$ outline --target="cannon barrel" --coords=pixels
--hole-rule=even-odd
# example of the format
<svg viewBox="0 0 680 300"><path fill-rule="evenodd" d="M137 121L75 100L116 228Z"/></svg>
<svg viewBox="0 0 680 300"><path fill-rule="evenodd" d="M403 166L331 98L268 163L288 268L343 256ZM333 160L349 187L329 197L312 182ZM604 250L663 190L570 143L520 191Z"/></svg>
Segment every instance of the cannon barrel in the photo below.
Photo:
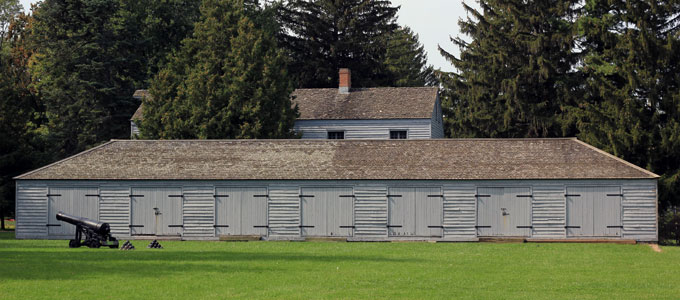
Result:
<svg viewBox="0 0 680 300"><path fill-rule="evenodd" d="M62 212L58 212L56 216L57 220L69 223L77 226L78 225L86 227L95 232L102 235L108 235L110 232L110 227L108 223L101 222L81 217L70 215Z"/></svg>

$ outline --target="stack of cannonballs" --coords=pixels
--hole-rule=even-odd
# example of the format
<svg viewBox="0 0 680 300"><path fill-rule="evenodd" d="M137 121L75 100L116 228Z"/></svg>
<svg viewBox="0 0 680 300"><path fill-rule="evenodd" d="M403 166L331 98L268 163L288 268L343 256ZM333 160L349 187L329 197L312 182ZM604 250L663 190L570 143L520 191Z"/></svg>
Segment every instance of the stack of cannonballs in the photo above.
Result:
<svg viewBox="0 0 680 300"><path fill-rule="evenodd" d="M163 249L163 248L157 240L153 240L147 247L147 248L154 249Z"/></svg>
<svg viewBox="0 0 680 300"><path fill-rule="evenodd" d="M125 242L120 249L123 250L134 250L135 248L129 240Z"/></svg>

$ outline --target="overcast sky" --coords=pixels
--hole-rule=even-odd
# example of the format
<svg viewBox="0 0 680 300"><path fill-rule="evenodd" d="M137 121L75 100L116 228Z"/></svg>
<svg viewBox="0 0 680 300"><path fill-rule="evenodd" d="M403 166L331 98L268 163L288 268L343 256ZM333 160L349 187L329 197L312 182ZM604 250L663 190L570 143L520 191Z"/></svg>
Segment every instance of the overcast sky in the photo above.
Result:
<svg viewBox="0 0 680 300"><path fill-rule="evenodd" d="M450 40L450 36L457 36L459 29L457 22L460 18L465 18L465 13L462 6L462 0L392 0L393 5L401 5L401 9L399 13L399 24L411 27L415 32L419 34L420 40L428 54L428 61L436 68L440 68L445 71L452 71L453 67L440 55L437 49L438 45L440 45L449 52L458 53L458 49L451 44ZM34 0L21 0L22 4L29 10L30 3L38 2ZM473 0L464 0L469 4L475 4Z"/></svg>

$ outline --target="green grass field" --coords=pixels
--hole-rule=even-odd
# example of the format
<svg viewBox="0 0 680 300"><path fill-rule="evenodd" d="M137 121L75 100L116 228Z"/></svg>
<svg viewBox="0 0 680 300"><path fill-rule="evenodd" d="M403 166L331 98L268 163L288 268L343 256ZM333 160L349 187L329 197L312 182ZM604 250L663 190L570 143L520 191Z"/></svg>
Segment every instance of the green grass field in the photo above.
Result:
<svg viewBox="0 0 680 300"><path fill-rule="evenodd" d="M576 244L499 244L477 243L442 244L423 243L225 242L161 242L166 249L146 249L147 241L132 241L137 249L132 251L105 249L68 249L66 241L13 241L13 233L0 233L0 299L65 298L90 299L183 299L265 298L288 299L396 299L444 299L457 298L480 299L516 298L524 299L677 299L680 294L680 247L663 247L663 253L656 253L647 245Z"/></svg>

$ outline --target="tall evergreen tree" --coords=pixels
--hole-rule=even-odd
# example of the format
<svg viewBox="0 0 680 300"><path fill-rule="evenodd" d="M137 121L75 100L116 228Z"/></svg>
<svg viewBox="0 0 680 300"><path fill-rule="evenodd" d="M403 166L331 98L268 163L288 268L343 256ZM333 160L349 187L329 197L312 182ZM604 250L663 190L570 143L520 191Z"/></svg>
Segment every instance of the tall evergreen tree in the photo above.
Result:
<svg viewBox="0 0 680 300"><path fill-rule="evenodd" d="M392 78L393 86L403 87L422 86L428 85L432 86L437 84L437 79L435 78L434 67L427 65L427 55L422 44L420 44L418 36L409 27L404 27L397 30L388 36L385 64L388 72Z"/></svg>
<svg viewBox="0 0 680 300"><path fill-rule="evenodd" d="M570 103L573 93L570 89L573 78L571 71L576 58L572 53L573 45L572 22L574 15L573 7L580 1L569 0L531 1L511 0L507 1L489 0L479 0L480 11L463 4L471 18L459 22L462 32L472 38L470 43L459 37L451 41L462 50L459 58L440 48L440 52L456 67L457 72L444 79L444 102L448 135L456 137L541 137L558 136L564 134L560 121L563 117L563 108Z"/></svg>
<svg viewBox="0 0 680 300"><path fill-rule="evenodd" d="M201 1L191 0L120 0L120 17L123 21L124 29L131 37L135 37L132 42L136 51L132 54L136 56L139 63L139 71L144 73L144 83L139 85L147 86L148 82L168 61L171 53L179 49L183 40L192 34L194 25L200 14L199 8Z"/></svg>
<svg viewBox="0 0 680 300"><path fill-rule="evenodd" d="M364 87L394 85L389 80L388 71L384 63L389 35L397 30L396 17L399 7L393 7L390 1L375 0L291 0L280 10L279 17L285 29L281 38L281 45L287 49L293 59L289 71L296 77L298 86L304 88L337 87L339 67L352 69L353 86Z"/></svg>
<svg viewBox="0 0 680 300"><path fill-rule="evenodd" d="M676 33L680 5L671 1L616 1L592 0L586 2L578 21L579 48L583 49L580 71L583 77L584 94L578 106L570 108L570 119L578 131L581 139L627 160L663 175L660 184L661 207L680 203L677 196L680 191L680 93L680 40Z"/></svg>
<svg viewBox="0 0 680 300"><path fill-rule="evenodd" d="M129 118L135 108L130 96L134 90L134 83L140 80L139 64L134 57L134 44L130 41L136 38L124 30L123 21L119 14L119 4L117 0L44 0L34 12L35 22L33 29L37 48L31 71L38 92L46 107L49 133L48 137L53 146L57 157L62 157L81 151L98 143L114 138L121 138L129 136Z"/></svg>
<svg viewBox="0 0 680 300"><path fill-rule="evenodd" d="M151 98L144 101L144 119L140 126L142 138L176 139L197 138L207 139L230 138L272 138L291 137L296 112L291 106L290 95L292 87L286 68L286 58L283 52L277 48L275 33L266 29L271 24L255 24L251 18L253 6L245 6L243 0L205 0L201 7L201 16L192 36L183 41L182 48L153 80L150 88Z"/></svg>

